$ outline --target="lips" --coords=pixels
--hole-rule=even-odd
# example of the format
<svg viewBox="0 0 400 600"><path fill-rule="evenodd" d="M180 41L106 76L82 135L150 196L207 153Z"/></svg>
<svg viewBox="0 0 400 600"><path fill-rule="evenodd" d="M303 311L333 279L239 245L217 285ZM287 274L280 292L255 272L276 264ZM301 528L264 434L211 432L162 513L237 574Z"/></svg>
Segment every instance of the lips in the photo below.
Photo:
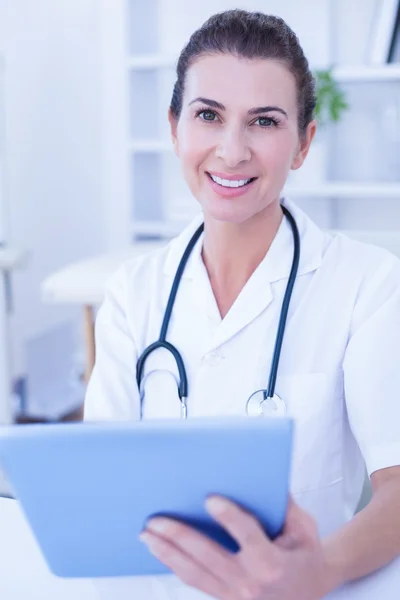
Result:
<svg viewBox="0 0 400 600"><path fill-rule="evenodd" d="M241 175L234 175L236 176L228 175L228 176L224 174L224 176L213 173L205 172L211 180L223 187L229 188L233 188L242 187L248 184L258 178L254 177L250 177Z"/></svg>
<svg viewBox="0 0 400 600"><path fill-rule="evenodd" d="M249 178L245 176L239 175L241 176L235 175L236 176L229 175L229 179L226 181L245 181L249 179L247 183L239 185L235 185L231 186L227 185L223 185L215 181L214 180L209 172L206 172L208 182L213 191L220 197L227 198L235 198L243 195L247 193L253 186L257 178ZM213 175L219 177L214 172ZM242 179L235 179L239 177L242 177ZM225 179L225 177L220 179Z"/></svg>
<svg viewBox="0 0 400 600"><path fill-rule="evenodd" d="M221 179L225 179L230 181L235 180L240 180L255 179L257 178L249 174L241 174L243 173L235 174L228 174L220 172L216 172L212 171L213 172L206 172L207 174L211 176L212 175Z"/></svg>

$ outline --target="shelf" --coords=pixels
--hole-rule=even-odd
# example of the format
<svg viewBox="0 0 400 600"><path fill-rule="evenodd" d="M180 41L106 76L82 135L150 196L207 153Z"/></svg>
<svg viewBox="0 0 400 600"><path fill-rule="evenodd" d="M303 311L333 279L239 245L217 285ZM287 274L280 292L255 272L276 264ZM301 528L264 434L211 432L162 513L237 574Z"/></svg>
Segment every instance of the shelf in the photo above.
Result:
<svg viewBox="0 0 400 600"><path fill-rule="evenodd" d="M339 182L329 182L315 185L303 186L298 186L295 184L287 184L284 188L283 195L295 197L325 197L348 198L361 198L400 199L400 183L361 183ZM143 147L137 152L158 152L157 148L149 146L148 151Z"/></svg>
<svg viewBox="0 0 400 600"><path fill-rule="evenodd" d="M334 198L360 198L361 200L369 198L388 199L396 199L400 200L400 183L363 183L333 182L313 186L299 187L293 185L289 185L284 188L282 195L291 198L299 198L303 197L311 198L315 197ZM138 221L133 223L131 231L132 235L151 236L158 236L168 238L175 236L185 227L185 223L173 223L165 221Z"/></svg>
<svg viewBox="0 0 400 600"><path fill-rule="evenodd" d="M128 144L128 148L130 152L135 153L165 153L172 152L173 150L172 142L167 140L139 140L132 141Z"/></svg>
<svg viewBox="0 0 400 600"><path fill-rule="evenodd" d="M334 78L343 83L348 82L400 81L400 64L387 64L382 66L368 65L348 65L334 68L333 72ZM138 55L129 57L128 62L128 69L141 70L165 68L175 68L178 57L165 54L148 54L143 56Z"/></svg>
<svg viewBox="0 0 400 600"><path fill-rule="evenodd" d="M375 82L396 81L400 82L400 64L387 64L389 65L375 66L361 65L337 67L333 71L333 77L341 83Z"/></svg>
<svg viewBox="0 0 400 600"><path fill-rule="evenodd" d="M284 195L295 197L324 197L347 198L363 198L396 199L400 200L400 183L360 183L338 182L329 182L316 185L304 186L297 186L294 184L286 185L283 191Z"/></svg>
<svg viewBox="0 0 400 600"><path fill-rule="evenodd" d="M150 54L148 55L138 55L129 57L127 63L129 69L136 70L146 70L162 68L174 68L178 57L164 54Z"/></svg>
<svg viewBox="0 0 400 600"><path fill-rule="evenodd" d="M342 198L366 200L367 199L387 199L400 200L400 183L361 183L339 182L328 182L328 183L306 186L286 185L282 192L282 196L294 199L299 198L317 198L338 199ZM180 220L172 221L152 221L142 220L133 222L131 233L137 235L171 237L177 234L185 225L186 221Z"/></svg>

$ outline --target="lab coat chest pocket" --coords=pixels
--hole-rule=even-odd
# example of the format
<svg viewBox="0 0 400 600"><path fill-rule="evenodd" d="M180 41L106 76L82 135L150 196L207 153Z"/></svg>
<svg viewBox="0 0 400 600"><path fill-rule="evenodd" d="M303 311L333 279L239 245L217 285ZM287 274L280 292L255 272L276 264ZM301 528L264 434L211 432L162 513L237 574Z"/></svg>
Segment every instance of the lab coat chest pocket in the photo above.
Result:
<svg viewBox="0 0 400 600"><path fill-rule="evenodd" d="M315 490L329 485L342 478L342 441L343 409L342 378L340 372L330 375L323 373L299 374L292 376L283 376L278 378L276 388L277 392L286 402L289 416L293 418L295 422L291 485L291 489L293 493Z"/></svg>

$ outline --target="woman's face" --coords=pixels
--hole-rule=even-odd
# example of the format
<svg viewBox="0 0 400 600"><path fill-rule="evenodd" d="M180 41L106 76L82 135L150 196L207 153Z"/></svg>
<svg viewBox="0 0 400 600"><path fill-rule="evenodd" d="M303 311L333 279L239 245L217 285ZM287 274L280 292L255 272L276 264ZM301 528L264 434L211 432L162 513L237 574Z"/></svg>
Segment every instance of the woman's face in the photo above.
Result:
<svg viewBox="0 0 400 600"><path fill-rule="evenodd" d="M185 178L193 194L202 206L205 214L220 221L241 223L267 210L273 203L278 201L289 171L300 167L306 155L315 131L315 122L310 123L304 141L299 139L296 83L294 78L287 68L277 61L261 59L245 59L226 54L216 54L201 56L187 72L182 111L178 121L169 114L175 151L180 159Z"/></svg>

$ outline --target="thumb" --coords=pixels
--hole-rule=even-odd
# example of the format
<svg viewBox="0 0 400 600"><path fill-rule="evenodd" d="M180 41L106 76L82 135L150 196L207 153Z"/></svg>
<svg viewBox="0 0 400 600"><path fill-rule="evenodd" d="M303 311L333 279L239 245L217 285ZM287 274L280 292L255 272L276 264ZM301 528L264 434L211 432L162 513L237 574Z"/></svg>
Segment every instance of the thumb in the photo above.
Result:
<svg viewBox="0 0 400 600"><path fill-rule="evenodd" d="M289 549L301 546L313 546L319 537L316 522L312 516L301 508L290 495L289 500L284 528L281 536L275 541L280 547Z"/></svg>

